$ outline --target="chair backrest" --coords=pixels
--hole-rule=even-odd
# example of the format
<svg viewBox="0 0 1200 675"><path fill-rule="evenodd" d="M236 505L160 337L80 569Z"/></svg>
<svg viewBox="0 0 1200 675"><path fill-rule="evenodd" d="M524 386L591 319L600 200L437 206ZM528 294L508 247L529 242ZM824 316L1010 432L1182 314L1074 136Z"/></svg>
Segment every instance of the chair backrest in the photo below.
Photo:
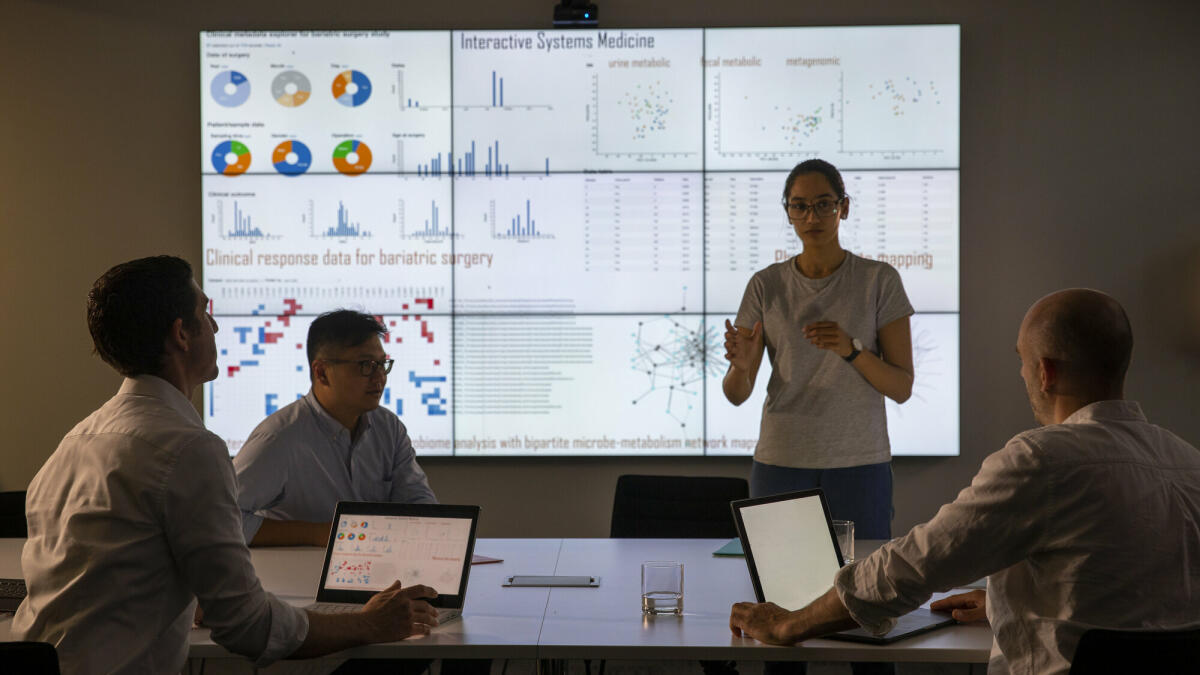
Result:
<svg viewBox="0 0 1200 675"><path fill-rule="evenodd" d="M636 475L623 475L618 478L614 499L610 536L617 538L731 538L738 535L729 505L730 501L748 497L748 482L743 478Z"/></svg>
<svg viewBox="0 0 1200 675"><path fill-rule="evenodd" d="M1177 631L1128 631L1093 629L1084 633L1077 647L1070 671L1070 675L1088 675L1102 673L1176 673L1195 672L1200 666L1200 629Z"/></svg>
<svg viewBox="0 0 1200 675"><path fill-rule="evenodd" d="M26 491L12 491L10 492L0 492L0 538L27 538L27 524L25 516L25 505Z"/></svg>
<svg viewBox="0 0 1200 675"><path fill-rule="evenodd" d="M60 675L59 664L56 651L52 644L41 642L0 642L0 662L5 672L18 673L34 675Z"/></svg>

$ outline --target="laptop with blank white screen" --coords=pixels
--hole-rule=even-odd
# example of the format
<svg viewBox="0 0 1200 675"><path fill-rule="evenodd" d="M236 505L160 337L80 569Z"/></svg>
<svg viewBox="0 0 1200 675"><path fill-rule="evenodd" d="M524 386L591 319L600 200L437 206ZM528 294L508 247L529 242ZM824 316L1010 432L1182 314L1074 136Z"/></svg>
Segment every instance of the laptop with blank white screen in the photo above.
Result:
<svg viewBox="0 0 1200 675"><path fill-rule="evenodd" d="M824 594L832 587L835 575L844 563L840 552L823 492L815 489L730 502L744 551L747 565L758 602L772 602L790 611L803 608ZM824 637L877 644L886 644L917 634L956 623L949 615L918 609L899 618L893 630L882 636L876 636L861 628L828 635Z"/></svg>
<svg viewBox="0 0 1200 675"><path fill-rule="evenodd" d="M479 513L479 506L369 502L339 502L336 508L315 603L309 609L325 613L358 611L375 594L399 580L403 587L426 585L437 591L438 596L428 602L438 610L439 624L461 616L466 593Z"/></svg>

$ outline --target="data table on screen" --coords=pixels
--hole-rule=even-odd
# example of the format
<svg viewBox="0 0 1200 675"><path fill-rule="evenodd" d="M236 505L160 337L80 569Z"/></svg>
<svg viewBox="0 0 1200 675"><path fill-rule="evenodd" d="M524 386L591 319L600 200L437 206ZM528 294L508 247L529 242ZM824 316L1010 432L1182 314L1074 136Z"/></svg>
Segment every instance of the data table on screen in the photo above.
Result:
<svg viewBox="0 0 1200 675"><path fill-rule="evenodd" d="M628 174L614 173L455 179L455 195L460 252L481 255L476 264L455 266L455 310L467 312L700 312L703 296L701 184L697 174Z"/></svg>
<svg viewBox="0 0 1200 675"><path fill-rule="evenodd" d="M957 312L959 308L958 286L959 268L958 174L955 170L843 171L850 215L839 224L839 242L847 250L865 258L887 262L899 271L911 303L918 312ZM784 216L782 189L788 172L711 172L705 175L706 310L737 312L748 278L764 267L791 259L801 251L799 238Z"/></svg>

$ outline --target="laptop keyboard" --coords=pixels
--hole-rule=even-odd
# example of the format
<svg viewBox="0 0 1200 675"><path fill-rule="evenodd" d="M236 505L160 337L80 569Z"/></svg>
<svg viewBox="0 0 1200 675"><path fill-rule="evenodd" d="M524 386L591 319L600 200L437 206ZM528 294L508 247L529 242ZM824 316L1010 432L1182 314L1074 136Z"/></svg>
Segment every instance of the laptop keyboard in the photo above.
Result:
<svg viewBox="0 0 1200 675"><path fill-rule="evenodd" d="M305 609L321 614L340 614L357 612L361 610L364 605L349 603L338 603L318 602L306 606ZM461 616L461 610L456 608L438 608L438 620L439 624L445 623Z"/></svg>
<svg viewBox="0 0 1200 675"><path fill-rule="evenodd" d="M15 611L27 594L26 586L23 579L7 578L2 578L0 581L0 611Z"/></svg>
<svg viewBox="0 0 1200 675"><path fill-rule="evenodd" d="M363 606L358 604L338 603L314 603L304 608L319 614L337 614L352 613L360 611Z"/></svg>

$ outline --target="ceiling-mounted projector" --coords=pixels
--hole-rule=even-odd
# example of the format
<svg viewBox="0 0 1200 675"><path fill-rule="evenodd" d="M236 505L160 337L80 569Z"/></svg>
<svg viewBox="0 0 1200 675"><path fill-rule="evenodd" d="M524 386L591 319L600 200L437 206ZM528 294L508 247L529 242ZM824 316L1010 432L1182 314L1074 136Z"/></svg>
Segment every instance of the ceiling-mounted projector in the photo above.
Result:
<svg viewBox="0 0 1200 675"><path fill-rule="evenodd" d="M563 0L560 4L555 6L553 17L553 27L560 28L593 27L598 26L598 9L596 4L580 0Z"/></svg>

